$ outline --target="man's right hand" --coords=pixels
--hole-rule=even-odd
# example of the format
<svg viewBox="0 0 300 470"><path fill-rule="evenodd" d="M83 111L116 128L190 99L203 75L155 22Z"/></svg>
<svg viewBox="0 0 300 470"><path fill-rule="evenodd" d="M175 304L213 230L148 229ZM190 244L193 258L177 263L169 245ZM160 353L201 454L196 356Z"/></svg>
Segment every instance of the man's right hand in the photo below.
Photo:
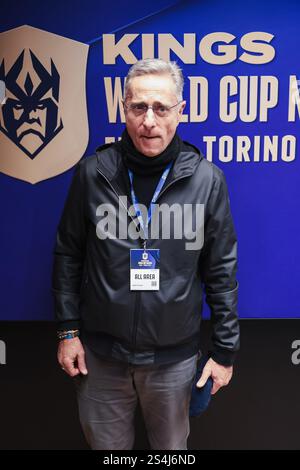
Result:
<svg viewBox="0 0 300 470"><path fill-rule="evenodd" d="M66 373L72 377L73 377L81 373L85 375L88 373L86 366L85 359L85 354L83 346L79 338L75 337L76 338L61 340L59 343L57 356L59 364Z"/></svg>

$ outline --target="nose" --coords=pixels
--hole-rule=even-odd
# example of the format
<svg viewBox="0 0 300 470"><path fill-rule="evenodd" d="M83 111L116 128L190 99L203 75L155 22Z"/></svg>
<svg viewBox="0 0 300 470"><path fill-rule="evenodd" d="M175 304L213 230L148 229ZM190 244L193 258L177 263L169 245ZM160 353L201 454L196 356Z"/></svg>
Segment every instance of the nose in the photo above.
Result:
<svg viewBox="0 0 300 470"><path fill-rule="evenodd" d="M146 128L151 128L155 126L156 125L155 116L155 115L152 109L150 108L149 107L147 111L145 114L143 123Z"/></svg>
<svg viewBox="0 0 300 470"><path fill-rule="evenodd" d="M38 116L37 109L35 108L33 109L29 112L29 118L32 119L36 119Z"/></svg>

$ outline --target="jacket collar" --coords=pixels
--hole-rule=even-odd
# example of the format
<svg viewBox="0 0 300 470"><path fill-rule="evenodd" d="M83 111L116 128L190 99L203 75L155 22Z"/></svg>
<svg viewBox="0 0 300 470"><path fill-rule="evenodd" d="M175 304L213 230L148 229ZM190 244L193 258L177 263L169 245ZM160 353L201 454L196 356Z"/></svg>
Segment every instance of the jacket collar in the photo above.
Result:
<svg viewBox="0 0 300 470"><path fill-rule="evenodd" d="M115 178L123 164L121 152L121 146L119 142L111 144L106 144L101 146L96 149L97 163L97 170L101 172L110 182L115 179ZM192 176L196 169L199 163L203 157L200 151L194 146L183 140L183 146L171 169L169 182L172 182L183 177Z"/></svg>

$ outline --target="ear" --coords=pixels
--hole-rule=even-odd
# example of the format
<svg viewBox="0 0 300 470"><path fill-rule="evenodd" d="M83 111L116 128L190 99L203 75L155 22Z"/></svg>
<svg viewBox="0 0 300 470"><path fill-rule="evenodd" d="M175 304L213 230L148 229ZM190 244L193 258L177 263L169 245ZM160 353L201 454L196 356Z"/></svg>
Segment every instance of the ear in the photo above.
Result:
<svg viewBox="0 0 300 470"><path fill-rule="evenodd" d="M178 121L180 121L182 115L186 105L186 101L184 99L180 105L180 106L178 110Z"/></svg>
<svg viewBox="0 0 300 470"><path fill-rule="evenodd" d="M182 102L179 107L178 112L179 118L180 118L186 105L186 101L182 101Z"/></svg>

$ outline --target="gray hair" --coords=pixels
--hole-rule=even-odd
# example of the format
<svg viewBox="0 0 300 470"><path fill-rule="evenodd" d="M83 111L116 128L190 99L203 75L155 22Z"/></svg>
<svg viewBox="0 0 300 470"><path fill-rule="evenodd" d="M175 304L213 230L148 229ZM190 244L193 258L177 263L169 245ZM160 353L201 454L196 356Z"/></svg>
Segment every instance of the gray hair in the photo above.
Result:
<svg viewBox="0 0 300 470"><path fill-rule="evenodd" d="M130 82L134 77L139 76L150 74L161 75L165 74L169 74L173 80L176 88L176 95L178 100L181 101L183 92L184 79L181 68L177 64L175 61L171 62L172 61L168 62L161 59L143 59L136 62L129 70L125 80L125 99L129 91L130 86Z"/></svg>

